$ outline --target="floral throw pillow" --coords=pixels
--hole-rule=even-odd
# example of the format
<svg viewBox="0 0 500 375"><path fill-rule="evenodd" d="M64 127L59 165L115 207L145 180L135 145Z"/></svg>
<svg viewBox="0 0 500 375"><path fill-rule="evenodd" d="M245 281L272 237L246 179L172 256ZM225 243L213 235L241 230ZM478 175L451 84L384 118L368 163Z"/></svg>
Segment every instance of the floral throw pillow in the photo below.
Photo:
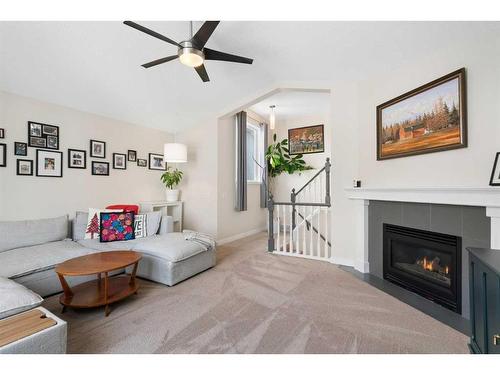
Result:
<svg viewBox="0 0 500 375"><path fill-rule="evenodd" d="M104 242L123 241L135 239L134 226L134 212L106 212L100 214L100 242Z"/></svg>

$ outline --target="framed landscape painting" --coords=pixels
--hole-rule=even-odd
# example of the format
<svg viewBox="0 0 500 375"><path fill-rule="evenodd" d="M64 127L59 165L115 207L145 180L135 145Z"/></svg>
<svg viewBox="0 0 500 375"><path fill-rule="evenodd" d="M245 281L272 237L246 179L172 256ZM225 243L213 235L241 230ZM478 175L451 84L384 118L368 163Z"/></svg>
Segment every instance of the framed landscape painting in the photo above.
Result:
<svg viewBox="0 0 500 375"><path fill-rule="evenodd" d="M289 129L288 132L288 136L289 154L292 155L317 153L324 152L324 125L318 125Z"/></svg>
<svg viewBox="0 0 500 375"><path fill-rule="evenodd" d="M462 68L382 104L377 107L377 160L381 160L460 148L467 146L465 69Z"/></svg>

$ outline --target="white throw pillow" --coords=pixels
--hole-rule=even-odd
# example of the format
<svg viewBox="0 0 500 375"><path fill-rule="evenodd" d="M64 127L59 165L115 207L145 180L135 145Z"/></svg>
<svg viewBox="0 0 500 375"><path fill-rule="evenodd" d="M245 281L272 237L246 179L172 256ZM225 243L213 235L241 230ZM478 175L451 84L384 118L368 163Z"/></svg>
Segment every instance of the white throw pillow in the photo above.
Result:
<svg viewBox="0 0 500 375"><path fill-rule="evenodd" d="M0 319L25 311L29 310L38 306L43 302L43 299L37 294L31 291L25 287L11 280L1 277L0 278Z"/></svg>
<svg viewBox="0 0 500 375"><path fill-rule="evenodd" d="M123 209L101 209L89 208L88 213L88 219L86 228L85 233L85 239L98 239L100 236L100 212L123 212Z"/></svg>
<svg viewBox="0 0 500 375"><path fill-rule="evenodd" d="M139 214L134 216L134 224L135 238L139 238L146 237L147 235L147 216L144 214Z"/></svg>

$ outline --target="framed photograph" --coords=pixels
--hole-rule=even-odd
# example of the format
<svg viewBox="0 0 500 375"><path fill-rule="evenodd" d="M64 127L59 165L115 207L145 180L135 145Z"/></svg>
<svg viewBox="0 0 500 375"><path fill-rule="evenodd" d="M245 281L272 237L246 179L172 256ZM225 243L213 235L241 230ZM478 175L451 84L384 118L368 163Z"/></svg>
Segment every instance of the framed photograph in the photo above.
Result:
<svg viewBox="0 0 500 375"><path fill-rule="evenodd" d="M42 133L45 135L58 137L59 133L59 130L57 126L43 124L42 129Z"/></svg>
<svg viewBox="0 0 500 375"><path fill-rule="evenodd" d="M14 154L17 156L27 156L27 147L28 147L27 143L19 142L15 142L14 145Z"/></svg>
<svg viewBox="0 0 500 375"><path fill-rule="evenodd" d="M0 128L0 139L6 138L5 137L5 130L2 128Z"/></svg>
<svg viewBox="0 0 500 375"><path fill-rule="evenodd" d="M43 177L63 177L62 157L63 153L58 151L52 151L42 150L38 149L36 155L36 176Z"/></svg>
<svg viewBox="0 0 500 375"><path fill-rule="evenodd" d="M377 160L381 160L460 148L467 147L466 85L465 74L465 67L426 84L389 101L377 106Z"/></svg>
<svg viewBox="0 0 500 375"><path fill-rule="evenodd" d="M152 170L162 170L162 171L166 170L166 166L164 162L163 155L159 154L149 153L149 169Z"/></svg>
<svg viewBox="0 0 500 375"><path fill-rule="evenodd" d="M105 158L106 156L106 143L102 141L94 140L90 140L90 157L99 158Z"/></svg>
<svg viewBox="0 0 500 375"><path fill-rule="evenodd" d="M92 161L92 175L107 176L109 176L109 162Z"/></svg>
<svg viewBox="0 0 500 375"><path fill-rule="evenodd" d="M133 150L128 150L127 154L128 160L128 161L135 162L137 161L137 151Z"/></svg>
<svg viewBox="0 0 500 375"><path fill-rule="evenodd" d="M59 147L58 137L56 136L47 136L47 148L54 149L58 149Z"/></svg>
<svg viewBox="0 0 500 375"><path fill-rule="evenodd" d="M68 168L85 169L86 167L86 151L84 150L72 149L68 149Z"/></svg>
<svg viewBox="0 0 500 375"><path fill-rule="evenodd" d="M20 176L32 176L33 174L33 160L19 159L17 159L17 161L16 174Z"/></svg>
<svg viewBox="0 0 500 375"><path fill-rule="evenodd" d="M113 169L126 169L126 160L127 156L126 154L114 153L113 154Z"/></svg>
<svg viewBox="0 0 500 375"><path fill-rule="evenodd" d="M147 167L147 160L145 159L137 159L137 165L140 167Z"/></svg>
<svg viewBox="0 0 500 375"><path fill-rule="evenodd" d="M46 148L47 142L46 138L30 137L29 138L29 146L32 147L42 148Z"/></svg>
<svg viewBox="0 0 500 375"><path fill-rule="evenodd" d="M7 157L7 145L3 143L0 143L0 167L6 167Z"/></svg>
<svg viewBox="0 0 500 375"><path fill-rule="evenodd" d="M493 167L490 180L490 186L500 186L500 160L499 162L500 156L500 152L497 152L495 158Z"/></svg>
<svg viewBox="0 0 500 375"><path fill-rule="evenodd" d="M55 125L44 124L31 121L28 121L28 145L31 147L53 149L59 149L59 127Z"/></svg>
<svg viewBox="0 0 500 375"><path fill-rule="evenodd" d="M288 131L288 137L289 155L307 154L318 153L324 152L324 124L316 125L290 129Z"/></svg>

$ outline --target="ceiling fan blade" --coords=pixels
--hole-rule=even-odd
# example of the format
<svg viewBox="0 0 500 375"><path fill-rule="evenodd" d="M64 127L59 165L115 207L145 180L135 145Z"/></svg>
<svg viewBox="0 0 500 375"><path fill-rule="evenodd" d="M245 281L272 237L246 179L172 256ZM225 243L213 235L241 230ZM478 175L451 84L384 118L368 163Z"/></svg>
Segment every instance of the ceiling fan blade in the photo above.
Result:
<svg viewBox="0 0 500 375"><path fill-rule="evenodd" d="M209 77L204 65L203 64L201 65L195 68L195 69L198 74L204 83L210 81Z"/></svg>
<svg viewBox="0 0 500 375"><path fill-rule="evenodd" d="M181 47L178 43L156 32L138 24L134 22L130 21L124 21L124 24L131 27L143 32L149 35L159 39L176 46Z"/></svg>
<svg viewBox="0 0 500 375"><path fill-rule="evenodd" d="M164 63L171 61L179 57L177 56L179 55L174 55L170 56L162 58L146 63L142 65L144 68L148 68Z"/></svg>
<svg viewBox="0 0 500 375"><path fill-rule="evenodd" d="M203 24L193 37L191 38L191 42L196 45L199 49L202 49L220 22L221 21L207 21L203 23Z"/></svg>
<svg viewBox="0 0 500 375"><path fill-rule="evenodd" d="M238 63L251 64L253 63L253 59L248 58L230 54L210 49L204 47L203 52L205 56L205 60L214 60L232 62Z"/></svg>

